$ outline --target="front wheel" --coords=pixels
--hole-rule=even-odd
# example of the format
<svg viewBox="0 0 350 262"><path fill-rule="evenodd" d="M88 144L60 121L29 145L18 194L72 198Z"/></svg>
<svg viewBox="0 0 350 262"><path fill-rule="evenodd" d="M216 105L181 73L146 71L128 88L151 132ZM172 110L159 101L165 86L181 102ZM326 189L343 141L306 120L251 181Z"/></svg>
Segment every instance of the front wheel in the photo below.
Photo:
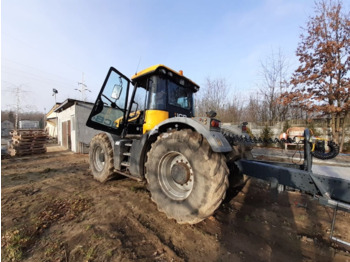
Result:
<svg viewBox="0 0 350 262"><path fill-rule="evenodd" d="M113 149L108 137L106 133L101 133L95 136L94 136L90 143L89 156L90 168L92 172L94 179L95 179L101 182L105 182L115 176L114 170Z"/></svg>
<svg viewBox="0 0 350 262"><path fill-rule="evenodd" d="M158 209L166 214L168 218L173 218L179 223L185 223L194 224L203 220L214 213L224 198L228 185L228 169L223 155L212 151L210 146L205 138L201 135L191 130L183 130L174 132L161 134L153 145L148 154L146 166L146 177L153 201L157 204Z"/></svg>

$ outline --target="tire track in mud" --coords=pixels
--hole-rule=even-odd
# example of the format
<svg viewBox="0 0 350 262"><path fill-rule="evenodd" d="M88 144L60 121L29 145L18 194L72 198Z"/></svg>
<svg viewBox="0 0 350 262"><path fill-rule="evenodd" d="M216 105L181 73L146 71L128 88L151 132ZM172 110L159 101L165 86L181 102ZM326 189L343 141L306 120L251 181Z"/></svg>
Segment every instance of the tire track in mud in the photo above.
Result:
<svg viewBox="0 0 350 262"><path fill-rule="evenodd" d="M141 194L135 194L139 197L132 197L124 205L128 210L129 213L128 218L136 225L142 226L149 233L146 235L152 235L164 246L172 250L181 261L215 261L221 258L220 257L219 253L225 253L228 251L222 249L217 239L217 235L209 233L197 225L181 225L176 223L175 220L169 219L162 213L159 213L154 203L150 199L149 193L142 192L142 199L140 196ZM201 224L204 228L208 223L203 221Z"/></svg>
<svg viewBox="0 0 350 262"><path fill-rule="evenodd" d="M187 261L183 254L174 247L171 242L167 243L162 240L157 232L153 231L146 222L138 220L132 216L129 216L122 222L118 225L111 225L123 234L122 241L122 247L136 253L136 259L154 259L155 261L159 260L174 261Z"/></svg>
<svg viewBox="0 0 350 262"><path fill-rule="evenodd" d="M187 256L170 241L160 234L158 230L154 229L150 220L146 218L145 214L149 215L151 211L159 213L150 199L149 193L142 189L142 192L133 192L131 188L142 188L138 182L128 179L114 180L104 185L93 180L89 183L94 189L86 193L94 197L95 203L96 211L104 207L112 207L104 215L99 224L103 226L99 228L105 232L115 232L121 241L122 250L118 252L126 253L128 258L135 259L139 259L149 261L188 261ZM150 204L154 210L150 210ZM97 189L95 183L97 183Z"/></svg>

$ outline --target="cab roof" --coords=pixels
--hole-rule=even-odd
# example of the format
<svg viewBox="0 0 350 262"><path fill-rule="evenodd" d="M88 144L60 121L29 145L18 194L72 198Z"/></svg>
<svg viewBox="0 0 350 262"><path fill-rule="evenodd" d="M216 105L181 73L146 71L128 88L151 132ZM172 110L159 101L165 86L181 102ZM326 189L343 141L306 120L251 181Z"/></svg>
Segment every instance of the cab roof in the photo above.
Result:
<svg viewBox="0 0 350 262"><path fill-rule="evenodd" d="M196 90L199 90L199 85L194 82L188 78L182 75L182 71L178 72L166 66L161 64L157 64L149 67L143 70L138 72L134 75L133 75L131 79L134 83L138 79L145 77L145 76L160 72L161 73L170 75L169 74L169 72L173 73L174 74L178 77L183 79L189 82L193 85ZM165 72L164 72L160 69L165 69Z"/></svg>

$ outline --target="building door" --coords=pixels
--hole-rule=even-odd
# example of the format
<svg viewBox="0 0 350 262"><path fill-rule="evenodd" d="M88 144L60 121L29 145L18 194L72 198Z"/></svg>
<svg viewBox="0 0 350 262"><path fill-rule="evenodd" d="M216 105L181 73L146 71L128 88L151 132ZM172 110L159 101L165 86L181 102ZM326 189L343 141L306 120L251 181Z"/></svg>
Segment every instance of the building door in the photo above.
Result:
<svg viewBox="0 0 350 262"><path fill-rule="evenodd" d="M68 121L62 122L62 145L66 148L70 150L71 150L71 122L69 119Z"/></svg>

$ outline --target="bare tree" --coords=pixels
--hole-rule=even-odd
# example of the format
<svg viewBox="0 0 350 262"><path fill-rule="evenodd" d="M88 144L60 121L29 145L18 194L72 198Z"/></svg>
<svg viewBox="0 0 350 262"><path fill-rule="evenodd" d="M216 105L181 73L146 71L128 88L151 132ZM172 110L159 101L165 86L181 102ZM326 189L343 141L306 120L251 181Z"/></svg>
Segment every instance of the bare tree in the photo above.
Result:
<svg viewBox="0 0 350 262"><path fill-rule="evenodd" d="M226 79L222 78L212 79L208 77L206 80L206 84L202 87L200 92L196 96L196 115L201 116L205 116L207 111L214 110L217 114L217 118L224 122L236 122L240 121L242 116L243 108L240 96L228 85Z"/></svg>
<svg viewBox="0 0 350 262"><path fill-rule="evenodd" d="M266 121L285 121L287 117L289 106L288 104L284 105L279 99L280 95L288 90L288 70L289 66L286 58L279 49L277 53L273 51L261 64L261 73L263 81L260 85L259 89L259 93L261 98L261 103L265 110L264 112L265 116L260 116Z"/></svg>
<svg viewBox="0 0 350 262"><path fill-rule="evenodd" d="M249 97L248 103L244 106L242 119L245 121L252 122L263 122L267 121L267 117L266 110L264 110L264 102L261 98L261 96L257 93L255 94L251 94Z"/></svg>

